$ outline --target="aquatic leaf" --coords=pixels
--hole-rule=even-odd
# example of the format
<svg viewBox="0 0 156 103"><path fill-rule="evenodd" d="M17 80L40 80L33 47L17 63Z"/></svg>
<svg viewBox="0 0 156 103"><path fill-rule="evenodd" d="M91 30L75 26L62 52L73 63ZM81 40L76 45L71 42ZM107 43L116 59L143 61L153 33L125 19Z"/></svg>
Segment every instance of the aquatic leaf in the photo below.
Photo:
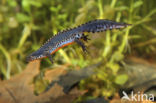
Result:
<svg viewBox="0 0 156 103"><path fill-rule="evenodd" d="M116 84L121 85L125 84L128 79L128 76L125 74L120 74L122 75L117 75L116 79L115 77L115 82Z"/></svg>
<svg viewBox="0 0 156 103"><path fill-rule="evenodd" d="M17 12L16 17L18 21L19 22L23 23L24 22L29 22L31 20L30 17L23 13L18 13Z"/></svg>
<svg viewBox="0 0 156 103"><path fill-rule="evenodd" d="M134 3L133 7L136 8L142 5L143 3L143 1L139 0L138 1Z"/></svg>

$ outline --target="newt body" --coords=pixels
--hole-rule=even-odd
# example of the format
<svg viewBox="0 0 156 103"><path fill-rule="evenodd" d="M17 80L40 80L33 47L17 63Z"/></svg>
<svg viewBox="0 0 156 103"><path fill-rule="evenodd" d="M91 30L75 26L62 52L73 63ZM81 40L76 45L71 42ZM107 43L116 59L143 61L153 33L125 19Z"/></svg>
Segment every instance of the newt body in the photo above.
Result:
<svg viewBox="0 0 156 103"><path fill-rule="evenodd" d="M81 46L84 52L85 50L86 52L86 48L84 44L80 39L83 39L85 41L90 40L84 34L84 32L92 32L92 33L105 31L107 30L123 28L128 26L130 24L116 22L108 20L104 20L100 19L101 20L96 20L88 22L77 27L60 32L56 35L51 38L45 43L36 51L31 54L27 57L27 61L32 61L34 60L43 58L48 57L51 61L52 63L52 59L51 54L55 53L58 50L63 47L71 44L75 42Z"/></svg>

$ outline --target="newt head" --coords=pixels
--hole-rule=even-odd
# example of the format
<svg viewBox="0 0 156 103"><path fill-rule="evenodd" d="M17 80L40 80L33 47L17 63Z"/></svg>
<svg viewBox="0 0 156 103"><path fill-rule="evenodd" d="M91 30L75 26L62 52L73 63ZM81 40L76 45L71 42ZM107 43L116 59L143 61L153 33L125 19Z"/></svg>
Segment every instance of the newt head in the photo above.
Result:
<svg viewBox="0 0 156 103"><path fill-rule="evenodd" d="M32 61L46 57L43 55L43 54L37 51L35 52L33 52L33 53L26 57L26 61L28 62Z"/></svg>

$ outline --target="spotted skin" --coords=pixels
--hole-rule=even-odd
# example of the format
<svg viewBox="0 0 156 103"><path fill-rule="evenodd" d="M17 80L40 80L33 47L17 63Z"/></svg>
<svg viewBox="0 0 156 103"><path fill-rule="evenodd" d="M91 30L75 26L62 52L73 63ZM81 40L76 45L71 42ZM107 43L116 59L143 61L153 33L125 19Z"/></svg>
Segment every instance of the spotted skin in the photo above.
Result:
<svg viewBox="0 0 156 103"><path fill-rule="evenodd" d="M91 32L93 33L98 32L102 32L108 30L123 28L124 28L131 24L128 24L124 23L116 22L109 20L105 20L102 19L98 20L90 21L77 27L70 29L65 30L61 32L60 32L56 35L51 38L45 43L39 49L28 56L27 55L26 61L32 61L34 60L48 57L49 58L51 62L53 62L52 59L51 54L53 54L60 49L66 46L73 44L75 42L82 47L83 51L86 51L86 48L84 44L81 40L82 38L84 41L88 41L89 40L86 35L83 34L86 32Z"/></svg>

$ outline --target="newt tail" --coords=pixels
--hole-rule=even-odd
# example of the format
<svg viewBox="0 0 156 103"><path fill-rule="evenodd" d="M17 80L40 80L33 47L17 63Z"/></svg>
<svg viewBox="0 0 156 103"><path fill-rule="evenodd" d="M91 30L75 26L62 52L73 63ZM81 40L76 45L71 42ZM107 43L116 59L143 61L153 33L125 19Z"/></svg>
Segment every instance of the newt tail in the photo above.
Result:
<svg viewBox="0 0 156 103"><path fill-rule="evenodd" d="M86 47L82 41L80 40L83 39L85 41L89 40L87 36L88 35L84 35L85 32L93 32L91 33L102 32L108 30L123 28L124 28L130 25L130 24L123 23L111 21L112 20L105 20L102 19L98 20L90 21L84 24L80 25L77 27L70 29L65 30L52 37L45 43L36 51L29 55L26 59L28 62L31 61L38 59L48 57L52 63L53 61L51 55L52 54L53 54L60 49L64 47L74 43L75 42L82 47L83 51L86 51Z"/></svg>

